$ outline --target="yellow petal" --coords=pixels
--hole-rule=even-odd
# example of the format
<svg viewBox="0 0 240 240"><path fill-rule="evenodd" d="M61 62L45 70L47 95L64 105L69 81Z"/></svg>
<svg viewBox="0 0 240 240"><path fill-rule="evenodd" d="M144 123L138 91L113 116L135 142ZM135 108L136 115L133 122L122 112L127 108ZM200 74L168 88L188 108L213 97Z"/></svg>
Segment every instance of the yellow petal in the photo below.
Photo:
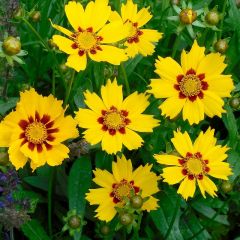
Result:
<svg viewBox="0 0 240 240"><path fill-rule="evenodd" d="M68 54L73 54L78 52L78 50L71 47L74 42L71 40L65 37L58 35L54 35L52 38L54 43L57 45L60 50Z"/></svg>
<svg viewBox="0 0 240 240"><path fill-rule="evenodd" d="M207 79L206 79L208 83L209 87L208 89L216 94L220 97L229 97L231 96L231 92L234 88L233 81L231 77L231 75L221 75L217 76L207 77Z"/></svg>
<svg viewBox="0 0 240 240"><path fill-rule="evenodd" d="M109 19L110 22L117 21L122 21L122 19L118 12L116 11L111 11L111 13Z"/></svg>
<svg viewBox="0 0 240 240"><path fill-rule="evenodd" d="M197 178L198 185L202 194L204 198L206 198L205 193L205 192L209 193L211 197L217 196L215 192L217 191L217 188L215 184L206 176L204 176L202 180L198 180Z"/></svg>
<svg viewBox="0 0 240 240"><path fill-rule="evenodd" d="M193 102L188 99L186 101L183 108L183 118L184 120L188 120L190 124L191 125L195 123L197 124L202 120L204 119L204 106L202 102L198 97L194 102L193 100Z"/></svg>
<svg viewBox="0 0 240 240"><path fill-rule="evenodd" d="M227 65L224 62L225 56L224 56L219 53L211 53L207 55L201 60L201 61L197 69L197 74L205 73L206 74L206 78L213 75L219 75L223 72Z"/></svg>
<svg viewBox="0 0 240 240"><path fill-rule="evenodd" d="M136 44L138 48L139 53L143 55L143 56L152 55L154 53L155 45L143 37L140 36L139 41L138 43L134 43L132 44Z"/></svg>
<svg viewBox="0 0 240 240"><path fill-rule="evenodd" d="M210 148L208 149L210 150L205 153L203 153L203 158L207 160L209 160L210 163L217 163L221 162L226 159L228 155L227 156L226 151L229 149L225 146L223 147L219 145L215 146Z"/></svg>
<svg viewBox="0 0 240 240"><path fill-rule="evenodd" d="M61 165L64 159L68 158L69 149L65 145L61 144L57 145L54 145L51 150L46 151L45 153L47 161L47 162L50 166L54 166Z"/></svg>
<svg viewBox="0 0 240 240"><path fill-rule="evenodd" d="M118 162L113 162L112 165L112 170L114 177L115 178L117 182L119 182L124 179L128 181L132 181L133 180L132 171L132 165L131 160L127 160L123 155L120 159L118 156L117 161Z"/></svg>
<svg viewBox="0 0 240 240"><path fill-rule="evenodd" d="M86 26L84 18L84 10L82 6L79 2L71 1L69 1L68 4L65 5L65 12L69 22L73 28L77 31L79 27L83 28L87 27Z"/></svg>
<svg viewBox="0 0 240 240"><path fill-rule="evenodd" d="M175 118L181 111L186 101L186 99L181 99L177 96L173 96L173 97L168 98L158 107L161 109L162 113L162 115L166 115L167 116L171 119Z"/></svg>
<svg viewBox="0 0 240 240"><path fill-rule="evenodd" d="M157 161L160 164L171 165L182 166L179 163L178 159L182 158L177 156L172 155L168 155L162 154L161 155L155 154L154 157Z"/></svg>
<svg viewBox="0 0 240 240"><path fill-rule="evenodd" d="M219 163L215 163L215 164L210 162L208 165L210 169L210 171L208 173L210 176L221 179L228 180L228 176L232 175L232 171L228 163L223 162Z"/></svg>
<svg viewBox="0 0 240 240"><path fill-rule="evenodd" d="M84 15L83 16L85 24L85 28L87 29L89 27L94 27L92 26L93 24L93 15L95 4L95 2L91 1L87 4L87 5L85 9ZM93 29L94 31L95 33L95 29Z"/></svg>
<svg viewBox="0 0 240 240"><path fill-rule="evenodd" d="M131 1L133 0L129 0L125 3L127 4L122 4L121 9L121 15L124 23L127 20L133 21L133 20L137 13L137 4L135 4Z"/></svg>
<svg viewBox="0 0 240 240"><path fill-rule="evenodd" d="M152 16L149 12L147 8L142 8L134 17L132 20L132 22L136 22L138 23L138 27L140 27L146 24L152 17Z"/></svg>
<svg viewBox="0 0 240 240"><path fill-rule="evenodd" d="M116 80L115 78L113 82L112 82L109 80L108 80L106 85L101 87L101 95L104 103L107 108L109 109L113 106L120 110L122 105L123 97L122 89L122 85L118 85Z"/></svg>
<svg viewBox="0 0 240 240"><path fill-rule="evenodd" d="M90 188L89 193L86 194L86 198L88 202L89 200L90 205L100 205L106 201L106 200L110 198L110 191L107 189L103 188L100 188L96 189L91 189Z"/></svg>
<svg viewBox="0 0 240 240"><path fill-rule="evenodd" d="M178 91L174 88L174 84L171 81L163 79L151 79L151 82L149 86L150 87L152 88L146 92L151 93L153 94L155 98L168 98L174 96L178 96Z"/></svg>
<svg viewBox="0 0 240 240"><path fill-rule="evenodd" d="M9 158L10 161L16 169L17 171L19 168L23 168L24 166L27 162L27 157L20 151L20 147L22 140L16 140L18 141L11 142L11 143L8 150Z"/></svg>
<svg viewBox="0 0 240 240"><path fill-rule="evenodd" d="M190 180L186 177L180 185L178 190L177 193L181 194L186 201L188 198L189 197L193 197L194 193L195 193L196 185L195 179L191 180Z"/></svg>
<svg viewBox="0 0 240 240"><path fill-rule="evenodd" d="M96 213L96 217L100 220L108 222L112 220L116 214L117 212L115 208L115 205L111 199L106 199L104 203L99 206L96 210L97 214Z"/></svg>
<svg viewBox="0 0 240 240"><path fill-rule="evenodd" d="M208 128L208 129L205 133L201 132L196 140L195 139L194 146L194 152L199 152L205 156L206 156L207 152L213 147L215 146L217 140L214 136L214 129Z"/></svg>
<svg viewBox="0 0 240 240"><path fill-rule="evenodd" d="M137 149L142 146L143 140L138 134L131 130L127 128L126 129L126 133L122 135L122 141L125 146L130 150Z"/></svg>
<svg viewBox="0 0 240 240"><path fill-rule="evenodd" d="M74 34L73 33L67 29L63 27L52 23L52 22L50 19L51 25L51 26L61 32L70 37Z"/></svg>
<svg viewBox="0 0 240 240"><path fill-rule="evenodd" d="M155 71L161 78L166 79L172 82L173 82L173 84L177 83L177 76L179 75L183 75L183 71L180 65L173 59L169 57L163 58L159 57L159 59L157 60L155 65L156 69Z"/></svg>
<svg viewBox="0 0 240 240"><path fill-rule="evenodd" d="M129 45L126 41L126 43L124 43L124 46L128 47L125 49L125 51L128 57L133 58L139 53L138 45L134 43L130 44Z"/></svg>
<svg viewBox="0 0 240 240"><path fill-rule="evenodd" d="M87 106L98 114L101 114L102 110L106 110L106 107L100 97L95 93L91 93L91 92L87 90L88 91L84 92L85 101L84 101Z"/></svg>
<svg viewBox="0 0 240 240"><path fill-rule="evenodd" d="M75 55L70 55L67 60L66 65L67 66L74 69L78 72L81 70L85 70L86 68L87 62L87 58L86 54L85 54L81 56L77 55L79 54L73 54Z"/></svg>
<svg viewBox="0 0 240 240"><path fill-rule="evenodd" d="M106 170L96 169L97 170L93 171L95 176L93 180L96 184L100 186L111 190L112 188L112 184L116 183L115 182L115 180L113 176L113 175Z"/></svg>
<svg viewBox="0 0 240 240"><path fill-rule="evenodd" d="M182 174L182 167L165 167L167 168L163 168L163 173L160 175L165 179L162 181L166 182L171 185L178 183L183 180L186 176Z"/></svg>
<svg viewBox="0 0 240 240"><path fill-rule="evenodd" d="M204 105L204 110L207 116L208 115L210 117L216 116L221 117L222 113L226 112L225 111L223 108L224 103L222 99L214 93L210 91L204 91L204 99L203 97L202 101Z"/></svg>
<svg viewBox="0 0 240 240"><path fill-rule="evenodd" d="M142 207L140 208L143 210L147 210L145 211L149 212L153 210L155 210L159 207L158 204L158 199L155 198L151 196L150 197L146 202L144 202Z"/></svg>
<svg viewBox="0 0 240 240"><path fill-rule="evenodd" d="M172 143L173 143L175 148L181 155L181 156L186 157L186 155L188 152L193 153L193 146L190 138L187 132L182 133L178 131L179 132L174 132L174 138L171 139Z"/></svg>
<svg viewBox="0 0 240 240"><path fill-rule="evenodd" d="M89 53L90 58L95 61L99 62L101 61L105 61L110 63L114 65L120 65L120 63L127 60L128 58L123 49L118 48L114 46L106 45L102 45L100 46L102 50L103 51L98 51L96 52L98 53L94 54Z"/></svg>
<svg viewBox="0 0 240 240"><path fill-rule="evenodd" d="M193 46L188 54L183 50L182 54L181 55L181 63L184 73L184 74L189 70L192 68L192 70L193 68L196 72L201 61L204 58L205 54L204 56L205 47L200 47L195 39ZM211 64L207 67L211 66ZM202 72L200 73L204 73L206 72Z"/></svg>
<svg viewBox="0 0 240 240"><path fill-rule="evenodd" d="M157 31L158 30L146 29L141 29L141 30L143 33L143 35L141 35L141 38L145 39L146 41L153 42L157 42L161 39L163 34Z"/></svg>
<svg viewBox="0 0 240 240"><path fill-rule="evenodd" d="M100 142L101 141L102 141L104 134L105 136L105 131L103 131L101 126L99 126L95 128L90 128L83 132L84 137L88 143L89 142L92 145L94 145Z"/></svg>
<svg viewBox="0 0 240 240"><path fill-rule="evenodd" d="M122 104L122 109L128 111L129 115L129 116L133 117L134 116L141 114L149 105L150 104L148 100L149 96L143 93L137 94L139 93L135 92L129 95L129 96L125 98Z"/></svg>
<svg viewBox="0 0 240 240"><path fill-rule="evenodd" d="M131 121L129 125L126 126L132 130L142 132L153 132L153 128L159 126L159 122L156 118L155 120L152 115L148 115L143 114L139 115L135 115L135 116L130 118L130 122Z"/></svg>
<svg viewBox="0 0 240 240"><path fill-rule="evenodd" d="M7 126L6 123L5 125L3 120L0 124L0 147L9 147L11 138L11 134L13 129L9 126Z"/></svg>
<svg viewBox="0 0 240 240"><path fill-rule="evenodd" d="M103 150L110 154L115 154L119 151L121 151L122 147L122 134L118 133L118 131L115 135L111 135L107 132L104 133L102 140L102 150Z"/></svg>
<svg viewBox="0 0 240 240"><path fill-rule="evenodd" d="M106 25L98 32L98 36L102 36L103 38L102 43L114 43L119 41L127 37L127 32L123 30L125 29L125 28L122 22L123 21L115 21Z"/></svg>
<svg viewBox="0 0 240 240"><path fill-rule="evenodd" d="M98 118L101 117L94 112L94 111L87 109L81 109L81 107L77 113L75 118L78 123L78 125L82 128L96 128L100 126L99 122L98 124Z"/></svg>

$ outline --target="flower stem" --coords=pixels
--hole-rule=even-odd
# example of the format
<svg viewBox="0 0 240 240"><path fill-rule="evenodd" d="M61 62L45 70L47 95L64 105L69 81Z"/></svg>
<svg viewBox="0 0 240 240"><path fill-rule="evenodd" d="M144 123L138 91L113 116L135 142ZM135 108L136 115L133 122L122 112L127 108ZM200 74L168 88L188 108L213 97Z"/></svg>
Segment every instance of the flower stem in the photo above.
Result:
<svg viewBox="0 0 240 240"><path fill-rule="evenodd" d="M174 43L173 48L172 54L172 58L174 58L176 54L179 42L180 36L178 33Z"/></svg>
<svg viewBox="0 0 240 240"><path fill-rule="evenodd" d="M56 171L55 167L53 167L50 169L50 173L48 187L48 228L49 234L51 237L53 233L52 228L52 206L53 190L54 181L55 175L55 169Z"/></svg>
<svg viewBox="0 0 240 240"><path fill-rule="evenodd" d="M130 89L128 79L125 68L124 67L123 63L120 64L120 65L123 76L125 83L127 94L128 95L130 95Z"/></svg>
<svg viewBox="0 0 240 240"><path fill-rule="evenodd" d="M10 240L14 240L14 231L13 226L10 230Z"/></svg>
<svg viewBox="0 0 240 240"><path fill-rule="evenodd" d="M70 79L70 81L67 88L66 93L66 94L63 105L65 108L68 102L72 87L73 82L74 80L75 74L75 70L73 70L72 75Z"/></svg>
<svg viewBox="0 0 240 240"><path fill-rule="evenodd" d="M226 10L227 0L224 0L223 5L222 12L222 16L220 26L220 30L218 35L218 39L221 39L222 35L223 24L225 12Z"/></svg>
<svg viewBox="0 0 240 240"><path fill-rule="evenodd" d="M167 240L170 234L172 229L175 222L176 217L180 206L180 197L177 198L179 199L177 199L175 208L173 214L171 221L169 225L169 227L166 234L164 238L164 240Z"/></svg>
<svg viewBox="0 0 240 240"><path fill-rule="evenodd" d="M55 67L53 67L52 80L52 94L55 95L55 87L56 83L55 76Z"/></svg>

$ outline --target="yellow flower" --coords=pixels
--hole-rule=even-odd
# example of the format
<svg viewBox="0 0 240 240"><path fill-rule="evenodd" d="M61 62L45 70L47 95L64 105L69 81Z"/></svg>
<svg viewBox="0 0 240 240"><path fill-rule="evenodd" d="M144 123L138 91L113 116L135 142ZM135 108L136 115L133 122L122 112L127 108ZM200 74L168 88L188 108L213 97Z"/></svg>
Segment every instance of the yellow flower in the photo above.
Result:
<svg viewBox="0 0 240 240"><path fill-rule="evenodd" d="M175 148L180 155L181 156L167 155L153 155L159 164L173 165L173 166L164 168L162 176L167 183L171 185L181 182L177 192L182 195L185 200L194 195L197 183L203 196L205 197L205 192L209 193L212 197L216 196L217 187L208 176L210 176L221 179L227 180L228 176L232 174L231 168L230 168L228 163L223 162L227 157L226 151L229 149L226 146L216 145L217 140L214 136L214 130L208 129L205 133L201 132L193 145L187 132L183 133L178 131L174 133L174 138L171 140Z"/></svg>
<svg viewBox="0 0 240 240"><path fill-rule="evenodd" d="M156 174L150 171L152 166L153 165L147 165L138 167L134 172L132 166L131 160L127 160L123 155L122 158L117 157L117 162L112 163L112 174L105 170L97 169L94 172L95 177L93 181L102 188L94 189L90 189L90 192L86 194L86 198L90 203L92 205L100 205L96 210L97 215L95 216L99 219L103 221L111 221L117 213L115 207L122 208L125 204L124 198L130 198L131 190L136 196L141 192L141 198L150 197L147 201L142 204L141 210L145 210L149 211L154 210L158 208L157 199L151 196L159 191L157 182L159 178Z"/></svg>
<svg viewBox="0 0 240 240"><path fill-rule="evenodd" d="M80 2L70 1L65 7L65 12L69 22L74 30L71 31L55 24L52 24L53 27L65 34L68 38L58 35L53 35L53 42L58 46L60 50L70 55L68 58L66 65L78 71L86 69L87 59L87 55L93 60L98 62L105 61L115 65L119 65L123 61L127 60L127 57L123 49L119 49L111 44L118 42L126 37L126 32L121 21L117 21L107 24L106 24L110 17L111 9L108 5L108 0L96 0L95 2L91 1L89 2L84 10Z"/></svg>
<svg viewBox="0 0 240 240"><path fill-rule="evenodd" d="M127 0L127 4L122 4L121 11L121 17L117 12L113 12L111 16L111 20L122 20L125 25L127 25L128 35L126 41L124 45L127 47L126 51L129 57L134 57L139 53L143 55L143 56L152 55L155 47L154 43L158 42L162 37L162 33L160 33L156 30L148 29L142 29L141 27L145 25L152 17L152 16L147 8L143 8L139 11L137 11L137 4L133 4L132 0Z"/></svg>
<svg viewBox="0 0 240 240"><path fill-rule="evenodd" d="M172 119L178 115L182 110L183 119L188 120L190 124L197 123L204 119L204 113L211 118L215 115L220 117L225 110L223 109L224 101L220 98L227 97L231 97L230 93L234 87L231 75L221 75L227 65L223 63L225 58L218 53L211 53L205 56L204 54L205 48L203 47L199 47L196 41L195 41L188 55L183 49L181 56L181 66L170 57L163 58L159 57L159 59L156 63L156 72L160 77L160 79L152 79L150 86L152 89L148 91L153 94L156 98L167 98L160 106L163 115L170 117Z"/></svg>
<svg viewBox="0 0 240 240"><path fill-rule="evenodd" d="M102 99L95 93L91 93L88 91L84 92L85 98L85 103L90 109L80 109L76 114L76 119L80 127L88 129L83 132L85 138L89 143L93 145L101 142L103 150L110 154L114 153L115 154L122 149L122 144L126 146L130 150L139 148L142 144L143 140L135 131L144 132L152 132L153 128L159 125L157 120L151 115L142 114L149 104L148 100L148 96L142 93L139 94L135 92L123 100L122 86L118 86L116 79L112 83L109 79L106 85L101 87L101 95Z"/></svg>
<svg viewBox="0 0 240 240"><path fill-rule="evenodd" d="M17 105L16 110L7 115L0 124L0 147L9 147L8 154L9 152L9 159L16 169L22 168L27 162L29 157L32 170L34 170L46 163L51 166L60 165L64 159L68 157L69 148L60 143L70 138L74 138L78 136L78 131L74 119L70 116L64 117L64 110L62 107L62 101L59 101L52 96L44 97L42 95L38 95L32 87L30 90L20 93L20 100Z"/></svg>

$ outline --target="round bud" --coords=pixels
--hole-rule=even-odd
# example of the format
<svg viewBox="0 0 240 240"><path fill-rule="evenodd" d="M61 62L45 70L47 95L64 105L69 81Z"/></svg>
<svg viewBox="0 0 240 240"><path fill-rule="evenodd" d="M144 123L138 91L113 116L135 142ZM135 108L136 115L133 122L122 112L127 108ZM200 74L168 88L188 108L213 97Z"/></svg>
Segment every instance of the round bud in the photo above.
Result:
<svg viewBox="0 0 240 240"><path fill-rule="evenodd" d="M223 181L222 185L221 186L221 190L222 188L223 192L227 193L231 191L232 191L233 187L233 185L228 181Z"/></svg>
<svg viewBox="0 0 240 240"><path fill-rule="evenodd" d="M14 37L10 36L8 37L4 40L2 47L4 52L4 53L11 56L14 55L18 54L21 50L21 44L20 40Z"/></svg>
<svg viewBox="0 0 240 240"><path fill-rule="evenodd" d="M75 229L79 228L81 225L81 221L80 216L79 218L76 214L75 216L71 216L68 221L68 224L70 228Z"/></svg>
<svg viewBox="0 0 240 240"><path fill-rule="evenodd" d="M132 214L126 213L124 213L120 215L120 220L121 224L125 226L129 225L133 222L133 218Z"/></svg>
<svg viewBox="0 0 240 240"><path fill-rule="evenodd" d="M64 74L68 69L68 66L67 68L66 64L63 63L62 65L61 63L59 67L60 69Z"/></svg>
<svg viewBox="0 0 240 240"><path fill-rule="evenodd" d="M179 5L180 4L180 0L171 0L171 4L174 5Z"/></svg>
<svg viewBox="0 0 240 240"><path fill-rule="evenodd" d="M101 234L104 235L108 235L110 232L110 227L106 224L104 225L102 225L100 229Z"/></svg>
<svg viewBox="0 0 240 240"><path fill-rule="evenodd" d="M39 22L41 18L41 14L40 11L34 11L31 15L31 20L34 22Z"/></svg>
<svg viewBox="0 0 240 240"><path fill-rule="evenodd" d="M197 17L197 13L193 10L189 8L185 9L184 9L180 12L179 16L180 20L183 24L191 24L195 21Z"/></svg>
<svg viewBox="0 0 240 240"><path fill-rule="evenodd" d="M24 15L24 10L20 7L16 9L13 13L13 18L17 19L17 20L21 19Z"/></svg>
<svg viewBox="0 0 240 240"><path fill-rule="evenodd" d="M238 109L240 106L240 98L236 97L232 97L229 102L229 105L234 109Z"/></svg>
<svg viewBox="0 0 240 240"><path fill-rule="evenodd" d="M143 200L141 196L140 195L136 195L132 197L130 201L131 205L134 209L140 209L141 208L143 204Z"/></svg>
<svg viewBox="0 0 240 240"><path fill-rule="evenodd" d="M223 54L227 51L228 47L228 44L226 40L225 39L221 39L217 41L214 45L215 50L220 53Z"/></svg>
<svg viewBox="0 0 240 240"><path fill-rule="evenodd" d="M212 10L208 12L205 17L206 22L210 25L214 26L218 24L220 20L220 18L219 14L216 10Z"/></svg>

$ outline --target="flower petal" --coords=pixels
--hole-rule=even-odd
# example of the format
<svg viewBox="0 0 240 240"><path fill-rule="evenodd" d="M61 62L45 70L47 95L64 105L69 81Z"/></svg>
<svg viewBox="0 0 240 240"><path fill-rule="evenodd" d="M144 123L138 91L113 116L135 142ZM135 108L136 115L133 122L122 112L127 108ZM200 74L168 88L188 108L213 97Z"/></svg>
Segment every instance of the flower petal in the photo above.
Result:
<svg viewBox="0 0 240 240"><path fill-rule="evenodd" d="M203 153L203 158L207 160L209 160L209 162L215 164L216 162L216 164L221 162L225 160L226 159L228 155L225 153L230 149L225 146L221 147L223 146L218 145L210 148L208 149L210 150L205 152L207 153Z"/></svg>
<svg viewBox="0 0 240 240"><path fill-rule="evenodd" d="M160 175L165 179L162 181L166 182L171 185L178 183L183 180L186 176L182 174L182 167L165 167L167 168L163 168L163 173Z"/></svg>
<svg viewBox="0 0 240 240"><path fill-rule="evenodd" d="M191 180L190 180L186 177L180 185L178 189L177 193L181 194L186 201L188 198L189 197L193 197L194 193L195 193L196 185L195 179Z"/></svg>
<svg viewBox="0 0 240 240"><path fill-rule="evenodd" d="M54 166L61 165L64 159L68 158L69 148L62 144L58 144L60 145L54 145L51 150L46 151L45 154L47 161L47 162L50 166Z"/></svg>
<svg viewBox="0 0 240 240"><path fill-rule="evenodd" d="M130 150L137 149L142 146L143 140L138 134L131 130L127 128L126 129L125 128L126 132L126 133L122 135L122 141L125 146Z"/></svg>
<svg viewBox="0 0 240 240"><path fill-rule="evenodd" d="M72 47L73 41L67 38L60 35L54 35L52 38L54 43L57 45L60 50L68 54L72 54L77 53L78 50L77 49L73 49Z"/></svg>
<svg viewBox="0 0 240 240"><path fill-rule="evenodd" d="M101 140L102 142L103 137L105 134L105 133L101 128L101 126L99 126L95 128L90 128L83 132L84 137L88 143L89 142L92 145L94 145L100 142Z"/></svg>
<svg viewBox="0 0 240 240"><path fill-rule="evenodd" d="M74 34L73 33L67 29L63 27L52 23L52 22L50 19L51 25L51 26L61 32L70 37Z"/></svg>
<svg viewBox="0 0 240 240"><path fill-rule="evenodd" d="M108 222L112 220L116 214L117 212L115 208L115 205L111 199L106 199L105 202L100 205L96 210L97 214L96 213L96 217L100 220Z"/></svg>
<svg viewBox="0 0 240 240"><path fill-rule="evenodd" d="M106 201L108 199L110 199L110 194L109 189L101 188L97 188L99 189L91 189L90 188L89 193L86 194L86 200L89 201L90 205L100 205Z"/></svg>
<svg viewBox="0 0 240 240"><path fill-rule="evenodd" d="M145 211L149 212L153 210L155 210L159 207L158 204L158 199L154 198L155 197L150 196L148 200L145 202L143 204L141 208L143 210L147 210Z"/></svg>
<svg viewBox="0 0 240 240"><path fill-rule="evenodd" d="M157 31L158 30L148 29L141 29L141 30L143 33L143 35L141 35L141 39L142 38L147 41L152 42L157 42L161 39L163 34Z"/></svg>
<svg viewBox="0 0 240 240"><path fill-rule="evenodd" d="M78 72L81 70L85 70L86 68L87 62L87 58L86 54L84 54L81 56L77 54L73 54L75 55L70 55L67 60L66 65L66 66L70 67L74 69Z"/></svg>
<svg viewBox="0 0 240 240"><path fill-rule="evenodd" d="M99 116L99 115L94 112L94 111L87 109L82 109L80 108L76 114L76 116L75 118L78 123L78 125L82 128L96 128L100 125L97 120Z"/></svg>
<svg viewBox="0 0 240 240"><path fill-rule="evenodd" d="M215 192L217 191L217 188L215 184L206 176L204 176L203 179L199 180L197 178L198 185L202 194L204 198L206 198L205 193L205 192L209 193L211 197L217 196Z"/></svg>
<svg viewBox="0 0 240 240"><path fill-rule="evenodd" d="M231 169L228 163L224 162L212 164L211 161L208 165L210 169L210 171L208 173L210 176L221 179L228 180L228 176L232 175L233 174Z"/></svg>
<svg viewBox="0 0 240 240"><path fill-rule="evenodd" d="M160 154L162 155L155 154L154 157L160 165L161 164L169 165L182 166L179 163L178 159L182 158L177 156L172 155Z"/></svg>
<svg viewBox="0 0 240 240"><path fill-rule="evenodd" d="M137 22L138 23L138 27L141 27L147 23L152 17L152 16L148 10L147 8L143 8L133 17L132 22L135 22L133 23Z"/></svg>
<svg viewBox="0 0 240 240"><path fill-rule="evenodd" d="M111 135L107 132L104 133L102 140L102 150L106 151L109 154L115 154L119 151L121 151L122 147L122 134L118 133L114 134L116 135Z"/></svg>
<svg viewBox="0 0 240 240"><path fill-rule="evenodd" d="M113 175L106 170L102 170L97 168L94 172L93 170L95 176L93 180L96 184L100 186L108 189L108 191L111 191L112 187L112 184L115 183L115 179L114 179Z"/></svg>
<svg viewBox="0 0 240 240"><path fill-rule="evenodd" d="M134 18L137 14L137 4L135 4L131 1L133 0L130 0L125 3L127 4L122 4L121 7L121 15L124 23L127 20L133 21Z"/></svg>

